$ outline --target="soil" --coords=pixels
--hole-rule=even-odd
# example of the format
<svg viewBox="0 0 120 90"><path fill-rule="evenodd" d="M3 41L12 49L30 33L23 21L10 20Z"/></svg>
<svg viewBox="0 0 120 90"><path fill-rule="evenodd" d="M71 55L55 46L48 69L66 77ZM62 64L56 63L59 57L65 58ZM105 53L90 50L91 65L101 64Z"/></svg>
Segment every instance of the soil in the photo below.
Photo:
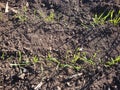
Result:
<svg viewBox="0 0 120 90"><path fill-rule="evenodd" d="M119 0L114 1L110 0L12 0L8 0L9 4L9 7L13 8L21 14L17 14L13 11L10 11L7 13L4 12L5 8L1 7L0 10L1 14L0 15L0 90L120 90L120 62L114 64L114 65L106 67L108 66L104 65L113 58L115 58L120 55L120 22L118 25L114 25L106 21L105 24L92 25L93 21L94 14L99 14L104 12L109 12L109 10L115 10L117 13L120 9L120 5ZM79 62L74 63L74 66L82 66L79 70L72 67L60 67L57 63L47 60L48 54L50 53L52 57L56 58L60 63L65 64L73 65L70 61L78 48L80 48L79 52L84 52L87 54L86 57L91 58L95 53L96 55L93 60L94 64L87 63L78 59ZM50 19L48 22L46 19L50 14L52 11L55 15L54 19ZM10 64L20 64L19 60L23 63L29 61L30 63L22 66L18 65L15 66ZM36 56L40 59L36 64L32 60ZM0 0L0 3L5 4L7 0ZM69 57L66 60L66 55ZM19 17L22 17L23 21ZM20 58L20 53L22 54ZM18 18L15 15L19 16ZM66 53L69 52L69 55Z"/></svg>

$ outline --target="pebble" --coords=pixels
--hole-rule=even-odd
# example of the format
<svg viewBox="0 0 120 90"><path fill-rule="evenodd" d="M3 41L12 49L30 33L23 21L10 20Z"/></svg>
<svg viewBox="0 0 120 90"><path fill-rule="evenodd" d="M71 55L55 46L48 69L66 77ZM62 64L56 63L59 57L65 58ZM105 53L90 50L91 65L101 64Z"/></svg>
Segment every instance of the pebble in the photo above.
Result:
<svg viewBox="0 0 120 90"><path fill-rule="evenodd" d="M20 75L19 74L19 78L24 79L25 75L24 73Z"/></svg>

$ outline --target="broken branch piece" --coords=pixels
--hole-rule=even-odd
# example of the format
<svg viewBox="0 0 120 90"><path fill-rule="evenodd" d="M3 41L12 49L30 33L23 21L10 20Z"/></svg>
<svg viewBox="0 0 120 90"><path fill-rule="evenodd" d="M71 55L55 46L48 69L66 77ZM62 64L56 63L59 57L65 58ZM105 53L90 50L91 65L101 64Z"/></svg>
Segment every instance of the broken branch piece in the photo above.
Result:
<svg viewBox="0 0 120 90"><path fill-rule="evenodd" d="M10 12L7 10L10 10L15 13L18 13L18 11L10 7L9 8L8 1L5 6L3 3L0 3L0 8L5 8L5 12Z"/></svg>

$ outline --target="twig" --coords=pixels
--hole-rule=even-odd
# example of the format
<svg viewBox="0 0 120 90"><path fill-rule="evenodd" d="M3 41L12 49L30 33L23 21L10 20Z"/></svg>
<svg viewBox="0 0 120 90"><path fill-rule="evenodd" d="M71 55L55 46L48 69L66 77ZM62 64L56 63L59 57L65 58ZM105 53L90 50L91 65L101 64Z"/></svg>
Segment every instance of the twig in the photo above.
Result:
<svg viewBox="0 0 120 90"><path fill-rule="evenodd" d="M84 73L77 73L79 74L75 74L71 76L69 76L65 79L70 79L78 77L82 75Z"/></svg>
<svg viewBox="0 0 120 90"><path fill-rule="evenodd" d="M42 84L42 80L34 89L35 90L39 90L41 87L43 83Z"/></svg>
<svg viewBox="0 0 120 90"><path fill-rule="evenodd" d="M41 81L34 89L35 90L39 90L43 84L43 80L46 78L44 76Z"/></svg>
<svg viewBox="0 0 120 90"><path fill-rule="evenodd" d="M15 13L18 13L18 11L13 8L12 8L8 6L8 1L5 6L4 3L0 3L0 8L5 8L5 12L7 12L8 9Z"/></svg>
<svg viewBox="0 0 120 90"><path fill-rule="evenodd" d="M5 9L5 13L8 13L9 12L8 8L9 9L8 3L7 1Z"/></svg>

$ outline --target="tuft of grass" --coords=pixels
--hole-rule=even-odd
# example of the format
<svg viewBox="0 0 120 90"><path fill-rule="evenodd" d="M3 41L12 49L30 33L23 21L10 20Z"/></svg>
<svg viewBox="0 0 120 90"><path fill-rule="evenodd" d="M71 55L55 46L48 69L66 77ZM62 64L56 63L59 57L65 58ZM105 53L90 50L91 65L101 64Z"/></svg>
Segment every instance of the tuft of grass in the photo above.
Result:
<svg viewBox="0 0 120 90"><path fill-rule="evenodd" d="M80 57L80 52L78 50L80 49L77 49L77 50L73 56L73 59L71 61L72 63L76 63L78 59L79 61Z"/></svg>
<svg viewBox="0 0 120 90"><path fill-rule="evenodd" d="M94 18L93 19L93 24L97 24L95 25L101 24L101 25L105 24L106 20L107 21L111 23L115 25L118 25L120 21L120 9L119 11L116 15L114 10L110 10L105 16L105 12L103 12L103 13L99 15L95 14ZM107 20L107 19L108 19L109 20Z"/></svg>
<svg viewBox="0 0 120 90"><path fill-rule="evenodd" d="M83 52L80 58L80 60L81 60L92 65L95 65L94 61L93 63L94 54L92 57L88 58L86 53L84 52Z"/></svg>
<svg viewBox="0 0 120 90"><path fill-rule="evenodd" d="M69 67L67 68L72 68L78 71L79 70L81 69L81 66L77 66L74 64L69 64L65 63L65 64L60 62L59 60L51 56L49 52L46 59L54 63L57 63L57 66L60 67L64 68Z"/></svg>
<svg viewBox="0 0 120 90"><path fill-rule="evenodd" d="M38 63L39 62L39 58L36 56L34 56L32 60L34 64L35 63Z"/></svg>
<svg viewBox="0 0 120 90"><path fill-rule="evenodd" d="M48 53L48 55L46 59L53 62L57 63L59 66L60 63L56 58L52 57L50 53Z"/></svg>
<svg viewBox="0 0 120 90"><path fill-rule="evenodd" d="M13 64L9 64L12 66L16 66L20 67L25 66L30 64L30 62L26 60L27 61L22 61L22 54L19 50L18 55L18 63Z"/></svg>
<svg viewBox="0 0 120 90"><path fill-rule="evenodd" d="M114 9L112 12L111 10L110 19L111 20L109 20L112 24L117 25L120 23L120 9L118 13L115 17L113 17L115 12Z"/></svg>
<svg viewBox="0 0 120 90"><path fill-rule="evenodd" d="M55 15L54 11L50 11L49 15L48 15L44 12L41 10L40 9L39 14L40 18L44 18L42 19L46 22L53 22L55 18L56 15Z"/></svg>
<svg viewBox="0 0 120 90"><path fill-rule="evenodd" d="M16 17L14 18L18 18L21 23L22 21L22 23L26 21L27 21L27 17L26 16L21 14L18 14L14 16Z"/></svg>
<svg viewBox="0 0 120 90"><path fill-rule="evenodd" d="M70 61L73 63L75 63L79 60L81 60L92 65L96 64L94 63L93 60L96 56L96 52L92 57L88 58L86 52L79 52L79 47L73 56L73 59Z"/></svg>
<svg viewBox="0 0 120 90"><path fill-rule="evenodd" d="M111 66L117 64L119 61L120 63L120 56L118 56L114 59L112 58L110 62L109 60L106 64L106 66Z"/></svg>
<svg viewBox="0 0 120 90"><path fill-rule="evenodd" d="M110 10L107 15L103 15L105 14L103 11L103 13L99 15L95 14L95 17L93 19L94 24L98 24L96 25L101 24L101 25L105 24L106 21L109 16L110 16L111 12Z"/></svg>
<svg viewBox="0 0 120 90"><path fill-rule="evenodd" d="M72 66L68 64L60 64L60 67L64 67L63 68L67 67L72 68Z"/></svg>
<svg viewBox="0 0 120 90"><path fill-rule="evenodd" d="M50 13L45 19L46 22L53 22L55 17L55 14L52 10Z"/></svg>
<svg viewBox="0 0 120 90"><path fill-rule="evenodd" d="M72 64L60 64L60 67L66 68L64 67L72 68L78 71L81 69L81 66L79 66Z"/></svg>
<svg viewBox="0 0 120 90"><path fill-rule="evenodd" d="M16 13L18 14L14 15L14 18L18 19L19 21L23 23L24 22L28 20L26 13L27 12L27 8L28 7L24 6L21 12L22 13Z"/></svg>

